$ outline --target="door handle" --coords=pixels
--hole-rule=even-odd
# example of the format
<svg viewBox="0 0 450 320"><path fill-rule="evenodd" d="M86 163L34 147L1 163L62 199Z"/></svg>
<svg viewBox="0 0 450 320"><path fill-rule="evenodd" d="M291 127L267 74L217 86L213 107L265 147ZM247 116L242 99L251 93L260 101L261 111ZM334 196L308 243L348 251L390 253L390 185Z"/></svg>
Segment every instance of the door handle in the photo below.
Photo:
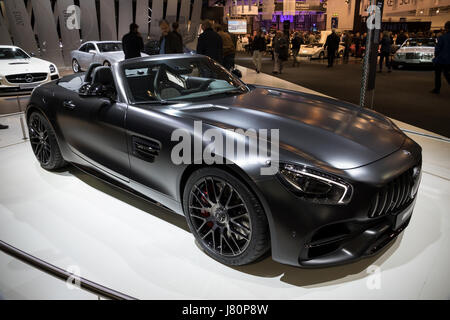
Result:
<svg viewBox="0 0 450 320"><path fill-rule="evenodd" d="M64 101L63 104L63 106L69 109L73 109L77 106L72 102L74 101L69 100L68 101Z"/></svg>

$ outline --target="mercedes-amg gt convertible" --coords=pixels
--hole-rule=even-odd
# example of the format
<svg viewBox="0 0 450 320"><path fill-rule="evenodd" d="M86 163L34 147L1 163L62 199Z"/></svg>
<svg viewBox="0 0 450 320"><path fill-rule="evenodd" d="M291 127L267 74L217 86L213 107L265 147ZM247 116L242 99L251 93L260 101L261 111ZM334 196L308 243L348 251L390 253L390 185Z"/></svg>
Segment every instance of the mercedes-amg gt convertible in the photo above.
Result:
<svg viewBox="0 0 450 320"><path fill-rule="evenodd" d="M43 168L49 170L57 169L68 163L117 185L144 198L152 200L186 217L190 229L204 251L216 260L229 265L242 265L256 261L270 252L274 261L302 267L330 266L349 262L377 253L405 229L410 221L421 177L421 147L408 137L389 119L373 111L334 99L292 91L247 84L212 60L202 55L159 55L122 61L109 66L91 65L86 73L74 74L40 86L33 91L26 113L32 150ZM217 147L212 154L217 161L212 162L195 158L199 150L208 150L212 140L204 138L209 130L234 139L249 149L255 147L250 132L264 132L274 132L263 141L268 142L271 152L231 158ZM276 167L272 174L261 174L268 167Z"/></svg>

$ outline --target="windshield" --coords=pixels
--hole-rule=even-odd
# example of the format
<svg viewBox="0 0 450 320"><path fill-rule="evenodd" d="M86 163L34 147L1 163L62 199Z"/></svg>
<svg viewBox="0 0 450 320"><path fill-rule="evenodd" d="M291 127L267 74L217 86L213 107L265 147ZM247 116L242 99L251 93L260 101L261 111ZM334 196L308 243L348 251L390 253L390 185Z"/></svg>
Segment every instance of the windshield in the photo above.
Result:
<svg viewBox="0 0 450 320"><path fill-rule="evenodd" d="M184 101L194 99L201 99L222 94L236 94L244 92L248 90L244 84L237 78L228 72L217 63L210 59L203 57L186 58L161 60L139 62L124 66L122 71L127 83L131 100L136 103L173 100L180 101Z"/></svg>
<svg viewBox="0 0 450 320"><path fill-rule="evenodd" d="M434 39L430 38L425 38L427 39L408 39L403 46L406 47L435 47L436 43Z"/></svg>
<svg viewBox="0 0 450 320"><path fill-rule="evenodd" d="M107 52L122 51L122 43L118 42L112 42L108 43L97 43L98 48L100 52Z"/></svg>
<svg viewBox="0 0 450 320"><path fill-rule="evenodd" d="M0 48L0 60L13 59L25 59L30 58L24 51L18 48Z"/></svg>

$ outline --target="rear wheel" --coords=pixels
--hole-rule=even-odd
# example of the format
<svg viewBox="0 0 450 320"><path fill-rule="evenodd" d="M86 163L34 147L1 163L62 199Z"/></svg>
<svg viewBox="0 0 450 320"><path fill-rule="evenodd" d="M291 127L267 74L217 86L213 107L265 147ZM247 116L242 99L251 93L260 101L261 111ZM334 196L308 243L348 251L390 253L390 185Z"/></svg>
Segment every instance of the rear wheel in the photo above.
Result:
<svg viewBox="0 0 450 320"><path fill-rule="evenodd" d="M223 170L215 168L204 168L193 173L189 178L184 189L183 204L187 221L191 231L200 245L206 253L215 259L227 265L243 265L253 262L267 252L270 246L267 218L259 201L245 185L234 176Z"/></svg>
<svg viewBox="0 0 450 320"><path fill-rule="evenodd" d="M75 73L77 73L81 71L80 65L79 64L77 60L75 59L73 59L72 64L72 68Z"/></svg>
<svg viewBox="0 0 450 320"><path fill-rule="evenodd" d="M62 156L57 142L55 134L47 119L40 113L35 112L31 114L28 122L30 141L33 152L40 164L44 169L51 170L57 169L63 167L66 163Z"/></svg>

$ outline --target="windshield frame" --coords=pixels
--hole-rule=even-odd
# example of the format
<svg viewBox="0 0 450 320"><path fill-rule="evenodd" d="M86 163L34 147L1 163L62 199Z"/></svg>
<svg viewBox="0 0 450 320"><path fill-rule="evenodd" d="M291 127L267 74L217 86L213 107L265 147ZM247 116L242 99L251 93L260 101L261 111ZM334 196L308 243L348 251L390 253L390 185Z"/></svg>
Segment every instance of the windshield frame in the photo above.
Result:
<svg viewBox="0 0 450 320"><path fill-rule="evenodd" d="M232 91L236 95L250 91L249 87L240 79L215 61L206 56L186 55L181 54L176 57L167 58L167 57L156 59L153 56L152 58L139 61L127 62L126 60L119 63L118 73L120 78L122 79L123 87L128 103L132 105L166 105L171 103L175 104L180 103L198 102L213 99L222 95L227 95L227 91ZM164 64L165 61L176 60L186 60L196 61L204 60L204 63L209 64L215 68L219 68L221 72L225 73L234 84L233 87L228 90L221 92L217 92L213 94L209 94L202 96L189 97L180 96L174 99L162 99L155 96L155 100L141 101L135 99L132 92L124 70L144 68L151 66L158 66Z"/></svg>
<svg viewBox="0 0 450 320"><path fill-rule="evenodd" d="M2 50L17 51L22 52L25 56L26 57L21 57L5 58L7 59L0 58L0 60L6 60L23 59L31 59L30 55L27 53L22 49L18 47L2 47L4 48L0 48Z"/></svg>
<svg viewBox="0 0 450 320"><path fill-rule="evenodd" d="M123 52L123 46L121 42L111 41L107 41L109 42L100 42L96 43L96 44L98 50L98 52L102 53L119 52ZM107 45L109 44L113 44L121 46L121 48L120 50L110 51L103 51L102 48L103 45Z"/></svg>
<svg viewBox="0 0 450 320"><path fill-rule="evenodd" d="M408 38L402 45L401 47L404 48L432 48L436 47L436 39L432 38ZM412 46L408 45L409 41L410 43L411 41L422 42L422 43L427 42L427 43L432 42L434 43L434 46L424 45L420 45Z"/></svg>

